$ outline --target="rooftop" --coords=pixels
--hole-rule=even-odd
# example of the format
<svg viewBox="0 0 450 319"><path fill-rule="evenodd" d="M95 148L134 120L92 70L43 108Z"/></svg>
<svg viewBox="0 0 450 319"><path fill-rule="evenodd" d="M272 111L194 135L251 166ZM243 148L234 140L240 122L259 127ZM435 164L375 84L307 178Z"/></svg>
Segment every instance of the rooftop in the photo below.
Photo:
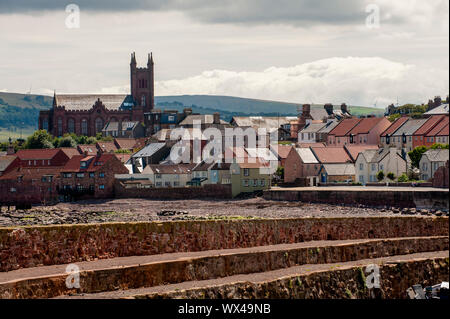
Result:
<svg viewBox="0 0 450 319"><path fill-rule="evenodd" d="M426 155L431 162L445 162L449 160L449 150L447 149L430 149L423 154Z"/></svg>
<svg viewBox="0 0 450 319"><path fill-rule="evenodd" d="M348 135L351 130L363 120L361 119L355 118L351 118L349 119L345 119L340 122L339 123L334 129L329 132L330 135L340 136L344 136Z"/></svg>
<svg viewBox="0 0 450 319"><path fill-rule="evenodd" d="M443 104L425 113L425 115L433 115L444 114L449 115L449 104Z"/></svg>
<svg viewBox="0 0 450 319"><path fill-rule="evenodd" d="M405 116L406 117L401 117L394 121L381 135L381 137L383 137L387 135L391 135L397 130L405 123L407 122L409 118Z"/></svg>
<svg viewBox="0 0 450 319"><path fill-rule="evenodd" d="M343 147L312 147L314 148L310 148L320 163L324 164L327 163L350 163L353 161Z"/></svg>
<svg viewBox="0 0 450 319"><path fill-rule="evenodd" d="M132 95L116 94L55 94L56 102L57 106L64 106L66 110L79 110L79 111L91 109L99 99L108 110L113 110L130 109L134 104Z"/></svg>
<svg viewBox="0 0 450 319"><path fill-rule="evenodd" d="M296 151L300 157L303 163L308 164L318 164L319 162L310 148L295 148Z"/></svg>

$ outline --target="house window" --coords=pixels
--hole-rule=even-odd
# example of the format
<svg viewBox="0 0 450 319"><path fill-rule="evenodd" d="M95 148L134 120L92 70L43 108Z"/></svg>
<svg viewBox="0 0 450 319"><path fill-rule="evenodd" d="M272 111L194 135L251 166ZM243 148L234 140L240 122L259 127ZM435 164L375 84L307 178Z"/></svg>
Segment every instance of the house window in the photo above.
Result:
<svg viewBox="0 0 450 319"><path fill-rule="evenodd" d="M71 185L64 185L63 188L65 190L71 190L72 186L71 188Z"/></svg>
<svg viewBox="0 0 450 319"><path fill-rule="evenodd" d="M427 169L427 163L423 163L422 168L422 170L427 171L428 167Z"/></svg>
<svg viewBox="0 0 450 319"><path fill-rule="evenodd" d="M177 181L174 181L173 185L175 186L173 187L179 187L180 185L181 184Z"/></svg>
<svg viewBox="0 0 450 319"><path fill-rule="evenodd" d="M91 172L90 174L89 172L89 177L92 178L96 177L95 176L95 173Z"/></svg>
<svg viewBox="0 0 450 319"><path fill-rule="evenodd" d="M435 162L437 163L434 163L434 170L437 170L439 167L439 163Z"/></svg>
<svg viewBox="0 0 450 319"><path fill-rule="evenodd" d="M168 187L172 186L171 185L171 182L165 182L165 186Z"/></svg>
<svg viewBox="0 0 450 319"><path fill-rule="evenodd" d="M97 118L95 121L95 123L96 133L101 132L104 126L104 122L102 118Z"/></svg>
<svg viewBox="0 0 450 319"><path fill-rule="evenodd" d="M244 168L244 176L249 176L249 169L248 168Z"/></svg>
<svg viewBox="0 0 450 319"><path fill-rule="evenodd" d="M370 165L372 166L372 171L375 171L376 169L376 165L374 164Z"/></svg>
<svg viewBox="0 0 450 319"><path fill-rule="evenodd" d="M62 122L63 124L63 122L61 117L58 117L57 122L58 132L58 136L62 136L63 132Z"/></svg>
<svg viewBox="0 0 450 319"><path fill-rule="evenodd" d="M265 180L263 179L261 180L260 181L260 186L265 186Z"/></svg>
<svg viewBox="0 0 450 319"><path fill-rule="evenodd" d="M248 187L249 185L249 180L245 179L243 181L243 185L244 187Z"/></svg>
<svg viewBox="0 0 450 319"><path fill-rule="evenodd" d="M360 170L362 171L364 168L364 164L362 163L360 163Z"/></svg>
<svg viewBox="0 0 450 319"><path fill-rule="evenodd" d="M44 119L43 122L43 129L48 131L48 119Z"/></svg>
<svg viewBox="0 0 450 319"><path fill-rule="evenodd" d="M155 175L156 179L161 179L162 177L162 175L161 174L157 174Z"/></svg>
<svg viewBox="0 0 450 319"><path fill-rule="evenodd" d="M168 121L174 121L175 117L173 116L168 116Z"/></svg>
<svg viewBox="0 0 450 319"><path fill-rule="evenodd" d="M380 168L381 172L384 168L384 167L381 163Z"/></svg>
<svg viewBox="0 0 450 319"><path fill-rule="evenodd" d="M72 176L72 174L70 173L63 173L63 177L66 178L71 178Z"/></svg>
<svg viewBox="0 0 450 319"><path fill-rule="evenodd" d="M104 172L100 172L99 175L100 178L104 178L105 177L105 173Z"/></svg>
<svg viewBox="0 0 450 319"><path fill-rule="evenodd" d="M81 185L77 185L77 190L79 191L83 191L83 186Z"/></svg>
<svg viewBox="0 0 450 319"><path fill-rule="evenodd" d="M101 184L100 186L99 184L99 189L102 190L106 189L105 188L105 185Z"/></svg>
<svg viewBox="0 0 450 319"><path fill-rule="evenodd" d="M87 166L87 162L86 161L82 161L81 164L81 168L86 168Z"/></svg>
<svg viewBox="0 0 450 319"><path fill-rule="evenodd" d="M146 106L146 99L145 95L142 95L141 100L141 106Z"/></svg>
<svg viewBox="0 0 450 319"><path fill-rule="evenodd" d="M13 193L17 191L16 188L10 188L10 192Z"/></svg>
<svg viewBox="0 0 450 319"><path fill-rule="evenodd" d="M76 176L78 178L84 178L84 173L77 173Z"/></svg>

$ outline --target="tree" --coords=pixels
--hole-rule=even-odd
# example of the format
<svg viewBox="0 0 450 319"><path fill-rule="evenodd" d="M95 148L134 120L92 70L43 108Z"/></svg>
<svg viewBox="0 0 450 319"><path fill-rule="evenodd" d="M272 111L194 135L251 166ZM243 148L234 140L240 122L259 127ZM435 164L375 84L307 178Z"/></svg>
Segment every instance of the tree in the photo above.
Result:
<svg viewBox="0 0 450 319"><path fill-rule="evenodd" d="M384 180L385 176L384 172L382 170L378 172L377 175L377 180L380 182Z"/></svg>
<svg viewBox="0 0 450 319"><path fill-rule="evenodd" d="M412 151L408 153L409 156L411 160L413 168L414 167L419 168L420 162L421 159L423 154L428 150L428 148L424 146L420 146L418 147L417 147Z"/></svg>
<svg viewBox="0 0 450 319"><path fill-rule="evenodd" d="M77 144L73 137L69 135L70 136L65 136L60 139L58 145L58 147L67 147L72 148L77 146Z"/></svg>
<svg viewBox="0 0 450 319"><path fill-rule="evenodd" d="M387 178L388 178L392 181L394 181L396 177L394 174L395 173L390 172L387 174Z"/></svg>
<svg viewBox="0 0 450 319"><path fill-rule="evenodd" d="M405 173L403 174L402 175L398 177L398 182L402 183L410 181L409 180L409 178L408 177Z"/></svg>
<svg viewBox="0 0 450 319"><path fill-rule="evenodd" d="M449 144L444 144L446 145L437 143L435 145L434 143L431 147L431 149L449 149Z"/></svg>
<svg viewBox="0 0 450 319"><path fill-rule="evenodd" d="M51 134L50 134L45 130L38 130L33 133L33 135L29 136L25 144L25 148L28 149L39 149L50 148L54 148L54 145L52 144L53 138Z"/></svg>
<svg viewBox="0 0 450 319"><path fill-rule="evenodd" d="M279 179L284 179L284 167L278 167L275 174L278 178L279 176Z"/></svg>

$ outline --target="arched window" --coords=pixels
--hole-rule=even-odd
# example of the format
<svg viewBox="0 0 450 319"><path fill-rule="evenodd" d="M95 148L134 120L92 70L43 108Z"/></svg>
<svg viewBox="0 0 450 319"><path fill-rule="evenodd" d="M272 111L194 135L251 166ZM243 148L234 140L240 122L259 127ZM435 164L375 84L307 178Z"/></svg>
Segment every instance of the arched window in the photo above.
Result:
<svg viewBox="0 0 450 319"><path fill-rule="evenodd" d="M88 123L86 119L82 119L81 124L81 135L87 136L88 134Z"/></svg>
<svg viewBox="0 0 450 319"><path fill-rule="evenodd" d="M43 120L42 127L43 129L48 131L48 119L46 118L44 119Z"/></svg>
<svg viewBox="0 0 450 319"><path fill-rule="evenodd" d="M141 100L141 106L146 106L146 100L145 95L142 95Z"/></svg>
<svg viewBox="0 0 450 319"><path fill-rule="evenodd" d="M74 133L75 131L75 123L74 119L70 118L68 120L68 132L70 133Z"/></svg>
<svg viewBox="0 0 450 319"><path fill-rule="evenodd" d="M58 117L57 122L58 132L58 136L62 136L63 134L63 126L62 128L63 121L61 117Z"/></svg>
<svg viewBox="0 0 450 319"><path fill-rule="evenodd" d="M95 121L95 125L96 131L97 133L102 131L102 130L104 126L104 122L102 118L97 118Z"/></svg>

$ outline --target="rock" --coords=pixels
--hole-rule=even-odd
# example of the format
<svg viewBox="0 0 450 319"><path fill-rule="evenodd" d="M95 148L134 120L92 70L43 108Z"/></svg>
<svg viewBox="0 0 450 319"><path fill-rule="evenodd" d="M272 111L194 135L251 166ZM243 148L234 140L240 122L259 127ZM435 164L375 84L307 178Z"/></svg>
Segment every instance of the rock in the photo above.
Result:
<svg viewBox="0 0 450 319"><path fill-rule="evenodd" d="M401 213L400 212L400 210L395 208L391 210L393 211L392 212L395 214Z"/></svg>
<svg viewBox="0 0 450 319"><path fill-rule="evenodd" d="M435 212L435 215L438 216L442 216L443 214L443 212L439 210Z"/></svg>

